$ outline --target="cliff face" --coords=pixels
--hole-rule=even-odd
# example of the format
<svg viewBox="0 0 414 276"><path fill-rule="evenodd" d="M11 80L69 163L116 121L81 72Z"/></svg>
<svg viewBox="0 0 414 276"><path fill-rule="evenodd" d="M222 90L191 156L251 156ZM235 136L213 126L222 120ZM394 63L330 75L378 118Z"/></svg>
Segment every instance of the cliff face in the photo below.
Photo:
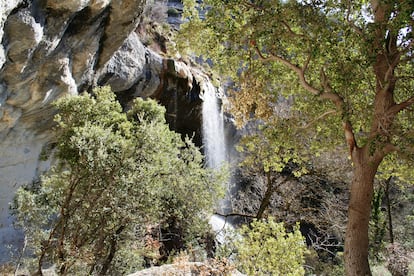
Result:
<svg viewBox="0 0 414 276"><path fill-rule="evenodd" d="M18 244L17 240L22 237L11 227L12 220L8 213L8 206L16 189L21 185L30 181L50 165L38 160L43 147L53 139L50 131L53 124L53 110L51 103L58 98L67 95L75 95L96 85L111 85L126 108L131 100L136 97L154 97L167 107L167 120L174 129L185 134L195 134L196 142L200 143L200 89L208 78L196 69L189 67L185 63L165 58L143 46L135 32L146 0L14 0L0 0L0 189L0 263L9 260L7 244Z"/></svg>

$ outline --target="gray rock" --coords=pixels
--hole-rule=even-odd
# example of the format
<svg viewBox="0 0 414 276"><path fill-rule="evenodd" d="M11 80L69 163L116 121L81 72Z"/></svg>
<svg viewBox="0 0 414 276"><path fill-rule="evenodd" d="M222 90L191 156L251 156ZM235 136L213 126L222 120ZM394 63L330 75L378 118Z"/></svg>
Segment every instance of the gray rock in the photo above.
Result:
<svg viewBox="0 0 414 276"><path fill-rule="evenodd" d="M18 251L22 237L21 233L16 231L12 226L12 219L8 213L9 204L12 200L15 192L18 186L31 180L33 176L45 169L49 165L38 160L43 146L49 138L46 133L39 135L30 130L25 130L23 125L10 131L5 140L2 141L0 147L1 156L0 161L0 175L2 176L0 182L0 235L0 264L10 259L11 251L14 255Z"/></svg>
<svg viewBox="0 0 414 276"><path fill-rule="evenodd" d="M20 4L23 0L9 0L7 1L0 1L0 41L2 41L4 33L4 23L6 22L7 18L12 10ZM5 50L2 44L0 46L0 69L1 69L6 59L5 58Z"/></svg>
<svg viewBox="0 0 414 276"><path fill-rule="evenodd" d="M159 276L166 275L183 276L206 275L218 275L241 276L245 275L235 269L231 269L225 270L224 267L216 267L212 264L199 262L181 262L174 264L170 264L157 267L148 268L129 275L127 276Z"/></svg>
<svg viewBox="0 0 414 276"><path fill-rule="evenodd" d="M113 54L123 43L126 37L128 37L131 32L135 30L139 22L139 17L143 11L144 6L146 2L145 0L134 0L122 1L114 0L111 2L110 15L105 30L103 42L98 67L103 67Z"/></svg>
<svg viewBox="0 0 414 276"><path fill-rule="evenodd" d="M143 46L137 34L133 31L123 45L114 55L100 72L97 77L97 84L102 85L106 84L111 86L113 91L118 92L129 91L132 97L149 97L153 95L161 85L161 80L160 78L164 69L164 59L156 53Z"/></svg>
<svg viewBox="0 0 414 276"><path fill-rule="evenodd" d="M18 63L22 65L21 70L24 69L25 62L29 62L30 57L34 50L38 45L42 38L43 34L43 29L41 25L35 21L34 17L33 17L28 9L23 9L12 15L10 15L4 27L5 32L7 37L6 38L9 42L7 46L7 58L13 63Z"/></svg>
<svg viewBox="0 0 414 276"><path fill-rule="evenodd" d="M133 32L121 47L109 61L103 69L103 73L98 81L100 83L104 82L110 85L115 92L124 91L130 89L144 74L144 68L146 65L146 50L140 41L137 34Z"/></svg>
<svg viewBox="0 0 414 276"><path fill-rule="evenodd" d="M81 10L90 4L90 0L77 0L71 1L51 0L47 0L46 3L46 8L56 11L65 12L67 11L73 13L77 12Z"/></svg>

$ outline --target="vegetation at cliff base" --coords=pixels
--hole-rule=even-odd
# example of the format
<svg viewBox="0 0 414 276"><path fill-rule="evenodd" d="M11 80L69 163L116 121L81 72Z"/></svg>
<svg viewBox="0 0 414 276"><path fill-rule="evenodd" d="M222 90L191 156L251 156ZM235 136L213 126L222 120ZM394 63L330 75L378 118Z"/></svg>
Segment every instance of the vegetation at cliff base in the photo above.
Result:
<svg viewBox="0 0 414 276"><path fill-rule="evenodd" d="M188 246L201 246L209 228L207 220L217 199L221 197L221 186L224 176L204 168L202 155L197 147L188 139L182 140L180 135L170 130L164 119L165 109L152 100L136 99L130 109L125 113L108 86L93 89L93 95L88 94L60 99L56 104L57 110L56 145L53 151L57 162L50 172L42 176L38 183L19 189L12 207L17 226L22 228L26 236L26 252L35 256L31 267L41 275L43 267L54 264L59 274L117 275L134 272L144 265L144 261L151 262L160 257L161 240L174 239L182 249Z"/></svg>
<svg viewBox="0 0 414 276"><path fill-rule="evenodd" d="M305 274L304 263L304 257L307 250L304 238L299 230L298 223L291 232L287 232L283 223L277 223L271 216L265 221L258 220L253 221L249 227L246 225L242 226L235 237L242 237L234 242L237 250L237 263L241 270L249 275L282 275L297 276Z"/></svg>

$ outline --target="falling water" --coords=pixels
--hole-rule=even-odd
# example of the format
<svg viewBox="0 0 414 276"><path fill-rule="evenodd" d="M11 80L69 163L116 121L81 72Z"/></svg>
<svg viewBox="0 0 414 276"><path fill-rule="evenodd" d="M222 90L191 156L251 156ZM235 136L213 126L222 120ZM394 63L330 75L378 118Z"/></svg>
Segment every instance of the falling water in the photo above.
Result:
<svg viewBox="0 0 414 276"><path fill-rule="evenodd" d="M223 115L216 92L216 88L209 82L207 80L204 84L204 90L202 111L203 125L203 142L207 164L208 168L218 169L226 160L226 148L224 130Z"/></svg>
<svg viewBox="0 0 414 276"><path fill-rule="evenodd" d="M208 81L204 83L204 90L202 111L203 125L203 143L205 151L206 161L208 168L219 169L226 161L226 144L225 140L223 115L217 94L216 93L216 88ZM224 243L227 232L231 227L222 216L214 215L210 219L210 224L213 230L216 234L216 240L220 243ZM218 204L217 209L221 211L225 210L229 204L229 200L223 199Z"/></svg>

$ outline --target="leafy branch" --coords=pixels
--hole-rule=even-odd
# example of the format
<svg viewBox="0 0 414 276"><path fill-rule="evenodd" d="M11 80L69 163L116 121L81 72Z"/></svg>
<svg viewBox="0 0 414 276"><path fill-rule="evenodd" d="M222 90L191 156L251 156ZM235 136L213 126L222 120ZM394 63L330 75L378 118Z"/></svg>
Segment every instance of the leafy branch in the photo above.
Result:
<svg viewBox="0 0 414 276"><path fill-rule="evenodd" d="M323 88L323 92L313 86L306 80L305 73L308 67L310 60L310 54L308 57L303 67L294 64L289 60L285 58L278 55L269 54L268 57L264 55L256 44L255 50L261 60L264 62L274 61L279 62L286 66L297 74L300 83L303 88L315 96L319 96L321 99L325 99L329 100L334 103L336 107L342 115L343 121L343 128L345 136L346 141L348 145L351 156L354 149L358 148L356 144L356 141L352 125L349 119L348 113L345 109L345 103L343 98L338 94L333 92L326 75L323 69L321 69L321 78L320 80Z"/></svg>

